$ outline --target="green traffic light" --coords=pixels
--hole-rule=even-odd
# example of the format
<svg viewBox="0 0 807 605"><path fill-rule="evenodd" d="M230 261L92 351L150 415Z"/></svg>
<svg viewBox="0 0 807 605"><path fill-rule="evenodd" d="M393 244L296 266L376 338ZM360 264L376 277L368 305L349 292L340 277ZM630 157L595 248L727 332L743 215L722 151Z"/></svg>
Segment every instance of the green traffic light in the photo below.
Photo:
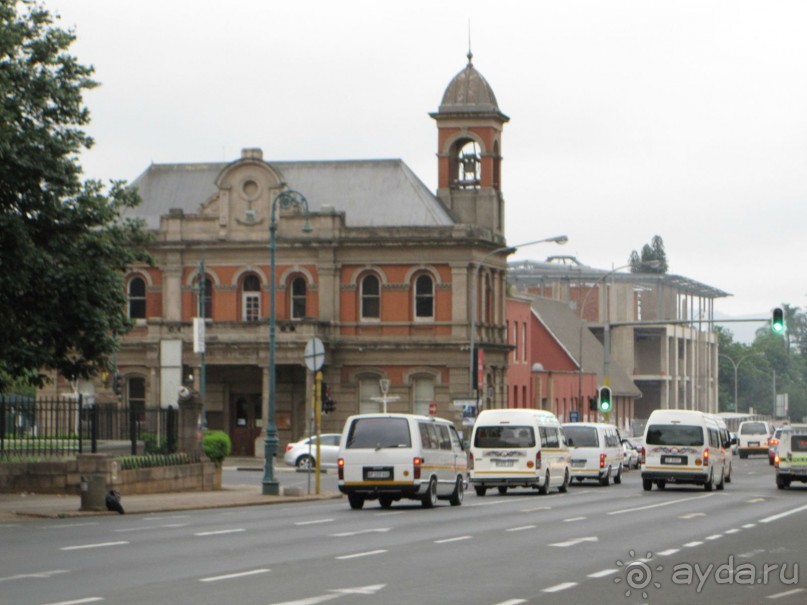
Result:
<svg viewBox="0 0 807 605"><path fill-rule="evenodd" d="M774 333L783 333L785 329L785 325L783 311L782 309L777 307L773 310L771 328Z"/></svg>
<svg viewBox="0 0 807 605"><path fill-rule="evenodd" d="M608 387L601 387L599 390L599 408L601 412L607 412L611 411L612 404L611 399L611 389Z"/></svg>

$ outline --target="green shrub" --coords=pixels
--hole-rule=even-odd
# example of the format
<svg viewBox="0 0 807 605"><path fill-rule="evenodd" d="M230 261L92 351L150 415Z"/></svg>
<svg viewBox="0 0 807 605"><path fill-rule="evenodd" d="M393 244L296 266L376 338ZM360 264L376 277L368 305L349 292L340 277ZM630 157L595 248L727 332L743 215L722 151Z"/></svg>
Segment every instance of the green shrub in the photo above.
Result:
<svg viewBox="0 0 807 605"><path fill-rule="evenodd" d="M119 462L121 470L128 470L188 464L199 461L193 459L185 453L173 453L175 454L132 456L124 456L116 458Z"/></svg>
<svg viewBox="0 0 807 605"><path fill-rule="evenodd" d="M212 462L220 465L223 461L231 452L232 447L230 438L224 431L208 431L203 434L202 447L205 454Z"/></svg>

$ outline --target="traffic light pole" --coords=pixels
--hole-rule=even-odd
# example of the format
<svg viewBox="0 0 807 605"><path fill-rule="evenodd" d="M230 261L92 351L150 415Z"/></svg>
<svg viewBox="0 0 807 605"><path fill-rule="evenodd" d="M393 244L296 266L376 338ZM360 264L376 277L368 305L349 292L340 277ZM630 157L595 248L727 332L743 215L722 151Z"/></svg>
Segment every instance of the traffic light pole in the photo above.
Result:
<svg viewBox="0 0 807 605"><path fill-rule="evenodd" d="M317 371L315 377L315 420L316 438L315 477L315 494L320 495L321 444L321 427L322 405L322 382L323 376L322 371Z"/></svg>

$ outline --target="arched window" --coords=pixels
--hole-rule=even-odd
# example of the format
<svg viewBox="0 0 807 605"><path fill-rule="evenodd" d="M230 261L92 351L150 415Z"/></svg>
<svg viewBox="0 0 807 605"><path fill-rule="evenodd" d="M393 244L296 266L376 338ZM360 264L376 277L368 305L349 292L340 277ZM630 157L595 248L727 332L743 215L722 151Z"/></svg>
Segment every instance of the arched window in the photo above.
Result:
<svg viewBox="0 0 807 605"><path fill-rule="evenodd" d="M428 415L430 404L435 401L434 392L434 381L433 377L427 376L423 376L413 379L413 413L417 414Z"/></svg>
<svg viewBox="0 0 807 605"><path fill-rule="evenodd" d="M479 188L481 181L481 170L482 162L480 145L475 141L468 139L458 140L454 145L454 156L452 159L452 167L451 184L453 188L466 189L475 189Z"/></svg>
<svg viewBox="0 0 807 605"><path fill-rule="evenodd" d="M417 277L415 284L414 300L415 316L416 319L425 320L434 318L434 283L432 277L427 274L422 274Z"/></svg>
<svg viewBox="0 0 807 605"><path fill-rule="evenodd" d="M371 274L364 277L361 282L361 304L360 317L364 320L376 320L380 319L380 279L376 276Z"/></svg>
<svg viewBox="0 0 807 605"><path fill-rule="evenodd" d="M203 293L202 297L199 296L199 282L197 279L194 286L196 297L196 317L212 318L213 305L212 290L212 280L208 277L206 275L203 281L201 290Z"/></svg>
<svg viewBox="0 0 807 605"><path fill-rule="evenodd" d="M291 319L305 319L307 311L307 284L304 277L298 276L293 279L291 283Z"/></svg>
<svg viewBox="0 0 807 605"><path fill-rule="evenodd" d="M133 319L146 319L146 285L145 280L141 277L134 277L129 281L128 288L128 316Z"/></svg>
<svg viewBox="0 0 807 605"><path fill-rule="evenodd" d="M259 321L261 314L260 287L260 281L256 275L250 274L243 279L242 286L241 300L242 302L242 320L248 322Z"/></svg>
<svg viewBox="0 0 807 605"><path fill-rule="evenodd" d="M380 399L381 395L381 390L378 377L374 376L367 376L359 379L359 413L363 414L372 413L380 413L383 409L383 405L381 401L376 401L373 399Z"/></svg>
<svg viewBox="0 0 807 605"><path fill-rule="evenodd" d="M491 282L491 278L489 274L486 274L483 279L483 290L482 294L483 300L483 311L482 313L483 321L488 324L492 324L494 320L493 307L493 290Z"/></svg>

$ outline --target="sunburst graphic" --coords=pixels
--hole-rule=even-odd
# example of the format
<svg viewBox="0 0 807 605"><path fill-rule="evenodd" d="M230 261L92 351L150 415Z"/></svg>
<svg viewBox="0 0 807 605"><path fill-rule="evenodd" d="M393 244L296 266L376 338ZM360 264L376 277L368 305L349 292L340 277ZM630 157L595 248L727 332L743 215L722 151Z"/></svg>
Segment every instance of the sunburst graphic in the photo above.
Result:
<svg viewBox="0 0 807 605"><path fill-rule="evenodd" d="M630 597L633 591L640 591L643 599L648 599L648 592L646 589L651 586L657 589L661 589L661 582L653 580L653 572L660 572L664 569L662 565L657 565L653 567L649 564L653 557L652 553L648 551L644 558L636 559L636 553L633 549L628 552L629 557L628 561L617 560L616 565L621 568L624 568L624 577L620 577L614 578L614 583L618 584L624 581L627 587L625 594L626 598Z"/></svg>

